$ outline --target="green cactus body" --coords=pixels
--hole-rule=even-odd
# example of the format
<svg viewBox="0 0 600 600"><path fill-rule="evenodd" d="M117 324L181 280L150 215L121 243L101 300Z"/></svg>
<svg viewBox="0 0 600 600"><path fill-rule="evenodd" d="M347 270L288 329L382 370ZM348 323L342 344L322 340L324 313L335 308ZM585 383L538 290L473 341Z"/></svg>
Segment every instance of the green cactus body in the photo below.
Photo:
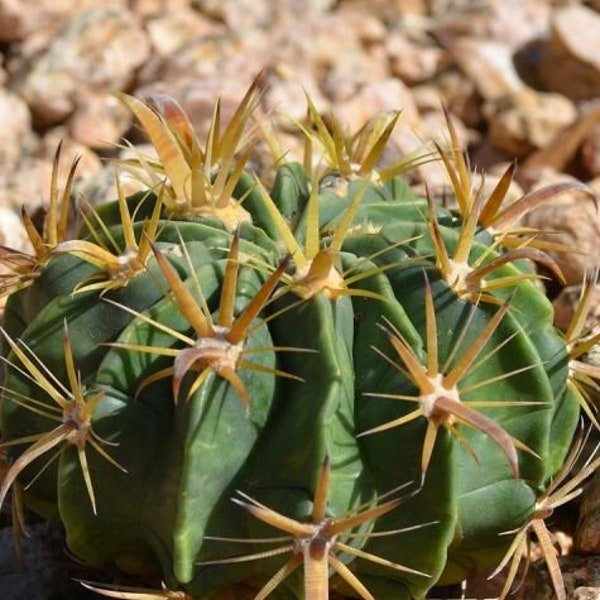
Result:
<svg viewBox="0 0 600 600"><path fill-rule="evenodd" d="M333 172L318 179L296 162L280 166L269 193L245 170L227 184L250 217L234 229L211 214L180 211L158 192L141 194L99 208L82 229L79 238L103 248L128 248L134 240L144 264L118 282L104 274L99 254L78 242L59 243L28 286L10 295L5 314L5 378L0 427L14 466L3 495L15 478L28 485L24 499L36 511L64 522L70 551L92 565L113 561L132 572L160 571L168 588L201 599L244 582L261 598L326 598L313 590L328 586L355 598L423 598L434 584L460 582L475 568L494 568L512 543L511 534L534 515L536 500L563 465L579 419L580 405L569 386L569 354L563 337L552 327L552 307L534 282L527 254L503 248L471 214L444 208L413 194L399 174L380 182L360 176L351 181ZM460 253L471 271L494 264L482 277L463 280L470 286L483 282L489 287L463 289L448 273ZM260 539L276 537L279 526L289 541L264 545ZM320 572L315 582L301 573ZM66 403L77 408L66 417Z"/></svg>

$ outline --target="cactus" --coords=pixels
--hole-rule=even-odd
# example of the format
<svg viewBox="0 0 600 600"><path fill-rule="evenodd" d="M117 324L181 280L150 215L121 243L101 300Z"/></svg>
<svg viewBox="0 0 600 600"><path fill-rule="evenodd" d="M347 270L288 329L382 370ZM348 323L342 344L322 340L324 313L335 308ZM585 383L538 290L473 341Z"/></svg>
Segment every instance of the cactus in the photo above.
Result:
<svg viewBox="0 0 600 600"><path fill-rule="evenodd" d="M327 126L309 99L308 123L297 124L305 138L304 164L281 159L270 184L251 171L253 133L247 126L261 96L257 79L224 130L217 104L207 142L203 147L181 107L162 95L145 102L123 95L156 149L157 158L139 155L121 166L134 172L146 189L108 204L82 208L79 235L68 237L72 171L62 194L55 176L43 231L22 211L34 252L31 256L2 247L0 257L9 270L1 285L7 299L3 329L5 374L0 430L10 460L0 492L1 503L12 487L32 510L64 524L69 551L92 566L112 562L132 573L160 573L165 583L162 592L85 584L109 597L132 598L327 598L330 591L365 599L423 598L434 585L462 581L473 570L510 566L504 596L510 589L532 532L541 539L559 599L565 593L543 520L553 507L573 497L597 460L569 480L575 454L571 449L582 411L596 424L590 391L600 373L580 359L598 339L586 337L583 328L588 292L566 336L554 330L552 307L541 289L533 263L561 276L533 231L518 228L518 218L550 198L568 191L591 195L582 184L560 184L532 192L506 207L503 203L514 169L509 168L489 195L476 187L448 117L450 144L381 168L381 158L399 113L379 114L352 137L333 119ZM446 171L453 194L450 203L414 194L404 176L411 167L438 159Z"/></svg>

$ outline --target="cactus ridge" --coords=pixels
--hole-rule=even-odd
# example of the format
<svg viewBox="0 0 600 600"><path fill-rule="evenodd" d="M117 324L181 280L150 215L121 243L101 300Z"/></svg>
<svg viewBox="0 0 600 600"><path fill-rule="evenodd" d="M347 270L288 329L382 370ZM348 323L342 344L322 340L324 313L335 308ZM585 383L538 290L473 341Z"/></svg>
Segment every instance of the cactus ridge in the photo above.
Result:
<svg viewBox="0 0 600 600"><path fill-rule="evenodd" d="M576 192L589 199L591 192L581 184L562 184L531 192L507 206L503 203L516 167L511 164L489 194L474 179L448 114L449 144L436 144L384 167L385 151L401 113L381 113L352 135L334 118L323 119L309 97L307 121L294 123L305 139L303 160L289 160L263 122L253 120L265 81L258 77L225 127L217 103L205 144L200 143L184 110L170 97L156 96L146 102L122 95L156 149L156 158L137 153L120 166L139 179L142 191L127 197L117 182L117 200L98 206L81 205L78 231L70 221L74 164L62 192L57 187L60 150L56 154L51 197L42 232L24 210L23 221L34 251L28 254L0 247L0 259L7 268L0 290L7 298L3 329L5 378L1 391L0 427L8 462L0 489L0 505L10 491L42 516L63 521L70 552L94 566L112 561L127 572L159 573L165 581L161 590L83 583L105 597L138 599L231 597L328 599L330 592L370 600L424 598L433 586L460 582L476 568L507 572L502 597L511 591L532 538L537 538L550 569L557 598L564 598L564 586L544 518L579 493L583 482L600 464L593 456L578 473L573 467L584 446L577 434L581 414L597 427L593 397L600 384L600 370L584 360L600 337L585 330L594 275L586 283L573 323L563 335L554 328L552 306L542 291L535 264L559 278L557 265L544 251L565 248L537 241L536 232L519 226L517 219L560 193ZM406 181L408 170L437 159L447 172L452 199L441 203L431 191L418 196ZM277 162L272 178L252 172L253 145L259 134Z"/></svg>

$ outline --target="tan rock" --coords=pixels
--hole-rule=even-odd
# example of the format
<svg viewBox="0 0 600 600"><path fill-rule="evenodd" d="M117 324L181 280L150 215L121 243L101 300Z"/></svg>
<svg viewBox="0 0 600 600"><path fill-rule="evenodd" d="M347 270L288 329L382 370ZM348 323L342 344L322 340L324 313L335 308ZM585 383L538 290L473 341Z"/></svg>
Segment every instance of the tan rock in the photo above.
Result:
<svg viewBox="0 0 600 600"><path fill-rule="evenodd" d="M530 173L535 179L535 172L548 167L558 172L564 171L569 163L573 160L577 152L588 136L593 137L593 131L600 120L600 100L585 104L574 123L560 132L548 146L534 152L521 165L521 172L525 174ZM584 159L584 163L595 160L592 155Z"/></svg>
<svg viewBox="0 0 600 600"><path fill-rule="evenodd" d="M23 206L33 209L49 199L49 193L52 170L51 160L34 157L27 157L20 162L18 171L6 174L0 189L0 206L5 206L15 208Z"/></svg>
<svg viewBox="0 0 600 600"><path fill-rule="evenodd" d="M590 177L596 177L600 176L600 122L597 122L587 133L587 135L581 147L581 156L582 166Z"/></svg>
<svg viewBox="0 0 600 600"><path fill-rule="evenodd" d="M596 474L592 479L590 484L586 487L580 507L580 515L575 538L575 546L578 551L582 552L600 554L600 477Z"/></svg>
<svg viewBox="0 0 600 600"><path fill-rule="evenodd" d="M474 83L461 72L457 69L449 69L438 76L435 81L436 86L439 91L439 95L445 106L464 123L467 127L480 127L483 122L481 113L482 99Z"/></svg>
<svg viewBox="0 0 600 600"><path fill-rule="evenodd" d="M357 130L373 115L377 112L385 110L401 110L404 128L419 121L418 112L409 88L400 81L392 77L363 87L353 96L346 101L339 104L335 112L341 122L351 124L353 130Z"/></svg>
<svg viewBox="0 0 600 600"><path fill-rule="evenodd" d="M265 58L268 54L270 39L262 32L257 30L249 31L248 35L241 37L224 30L213 35L194 37L176 52L164 57L155 54L140 71L137 78L139 89L154 87L181 89L189 86L194 79L199 87L217 88L221 86L226 90L234 88L242 88L267 65Z"/></svg>
<svg viewBox="0 0 600 600"><path fill-rule="evenodd" d="M405 83L413 85L433 78L444 61L447 53L440 48L432 45L418 45L406 37L401 31L394 30L386 37L385 46L389 58L391 73Z"/></svg>
<svg viewBox="0 0 600 600"><path fill-rule="evenodd" d="M168 14L170 12L188 9L190 5L190 0L129 0L128 4L133 13L142 18L157 17Z"/></svg>
<svg viewBox="0 0 600 600"><path fill-rule="evenodd" d="M422 19L428 16L431 0L344 0L343 5L345 5L350 9L360 12L367 13L387 22L396 23L402 20L408 20L416 18Z"/></svg>
<svg viewBox="0 0 600 600"><path fill-rule="evenodd" d="M581 586L575 589L572 595L571 600L600 600L600 587Z"/></svg>
<svg viewBox="0 0 600 600"><path fill-rule="evenodd" d="M467 38L460 38L450 48L451 53L459 66L476 87L480 95L486 100L494 101L508 96L512 96L520 92L524 86L517 73L512 61L512 52L506 44L500 42Z"/></svg>
<svg viewBox="0 0 600 600"><path fill-rule="evenodd" d="M23 39L27 36L37 34L41 31L54 31L59 27L65 24L68 19L72 18L75 13L95 7L106 6L108 3L126 5L126 0L75 0L37 0L35 4L35 10L32 10L32 0L3 0L0 4L0 41L9 42Z"/></svg>
<svg viewBox="0 0 600 600"><path fill-rule="evenodd" d="M446 119L442 111L438 107L438 110L426 113L417 121L408 124L404 122L400 124L392 138L392 147L396 146L400 149L399 156L404 156L412 154L423 157L427 155L433 160L427 161L407 174L412 183L419 186L416 190L423 195L429 192L434 196L448 196L452 194L450 183L444 166L431 142L436 141L441 148L448 148L450 144ZM458 138L461 150L466 150L470 138L469 133L462 121L452 114L451 118Z"/></svg>
<svg viewBox="0 0 600 600"><path fill-rule="evenodd" d="M13 207L2 205L0 200L0 245L6 246L13 249L27 252L31 249L27 235L20 216Z"/></svg>
<svg viewBox="0 0 600 600"><path fill-rule="evenodd" d="M21 74L22 78L17 87L28 103L36 119L44 124L56 123L77 110L81 93L85 90L112 91L126 88L132 80L136 69L147 59L149 52L149 42L140 24L131 12L118 6L108 6L79 13L56 37L47 52L39 55L29 71Z"/></svg>
<svg viewBox="0 0 600 600"><path fill-rule="evenodd" d="M321 16L315 16L312 20L316 23L324 21L326 25L329 24L329 31L333 30L331 26L338 22L341 27L344 27L362 44L367 47L373 44L384 43L389 33L383 21L381 16L370 10L364 11L358 11L351 6L341 3L337 10Z"/></svg>
<svg viewBox="0 0 600 600"><path fill-rule="evenodd" d="M303 121L307 112L307 95L319 112L325 112L330 108L330 104L324 96L311 73L287 63L280 62L268 74L267 83L262 102L265 113L272 115L281 128L296 128L289 120Z"/></svg>
<svg viewBox="0 0 600 600"><path fill-rule="evenodd" d="M19 96L3 88L0 88L0 164L4 170L11 170L16 168L18 161L25 155L30 153L35 143L35 137L32 130L31 117L28 106Z"/></svg>
<svg viewBox="0 0 600 600"><path fill-rule="evenodd" d="M48 131L42 139L43 157L48 160L52 160L54 156L59 143L61 144L61 167L59 171L59 185L68 171L72 163L76 158L79 162L77 174L80 178L85 174L93 175L99 172L101 166L101 162L98 156L93 150L71 138L65 128L57 127Z"/></svg>
<svg viewBox="0 0 600 600"><path fill-rule="evenodd" d="M520 157L528 154L535 150L546 146L563 130L575 121L577 114L576 108L572 102L566 98L557 94L538 92L528 88L495 100L486 102L483 108L483 112L488 122L490 139L495 146L513 156Z"/></svg>
<svg viewBox="0 0 600 600"><path fill-rule="evenodd" d="M326 96L333 102L344 100L351 96L364 84L384 78L389 75L388 59L384 46L386 28L380 20L370 14L359 13L354 10L347 9L316 16L312 15L300 20L292 11L279 16L277 27L279 34L265 46L265 56L272 67L277 71L283 65L301 73L308 73ZM341 32L345 35L335 35L331 32Z"/></svg>
<svg viewBox="0 0 600 600"><path fill-rule="evenodd" d="M0 38L2 41L9 42L23 38L26 34L27 12L24 0L8 0L0 5Z"/></svg>
<svg viewBox="0 0 600 600"><path fill-rule="evenodd" d="M124 167L119 161L134 158L141 154L145 157L151 159L156 158L156 152L153 146L149 144L138 144L132 147L124 148L118 152L117 159L104 162L99 171L95 173L93 178L88 178L78 187L78 191L92 204L115 200L118 196L119 190L126 196L148 189L147 178L143 169L131 166ZM117 178L119 183L119 189L116 183Z"/></svg>
<svg viewBox="0 0 600 600"><path fill-rule="evenodd" d="M305 0L301 3L290 0L281 0L277 2L270 2L266 0L195 0L192 4L203 13L214 19L224 22L232 31L245 31L253 27L270 27L276 21L283 12L294 13L299 20L322 14L331 9L335 4L335 0Z"/></svg>
<svg viewBox="0 0 600 600"><path fill-rule="evenodd" d="M112 94L100 93L87 93L79 99L80 104L77 110L68 121L67 126L70 135L77 142L94 149L109 149L119 142L124 133L128 130L132 120L130 111Z"/></svg>
<svg viewBox="0 0 600 600"><path fill-rule="evenodd" d="M554 325L563 331L566 331L572 321L580 301L582 288L581 284L570 285L562 289L558 296L553 300L553 304L555 313L554 321ZM585 329L591 331L600 324L600 286L596 285L592 287L589 312L585 324Z"/></svg>
<svg viewBox="0 0 600 600"><path fill-rule="evenodd" d="M52 129L43 137L41 157L31 162L29 169L39 191L36 200L45 204L49 201L52 164L58 144L61 143L61 151L58 175L58 186L60 190L64 187L70 169L75 160L78 160L73 185L74 197L88 199L88 191L96 186L102 169L102 164L99 157L93 150L71 138L64 127L57 127Z"/></svg>
<svg viewBox="0 0 600 600"><path fill-rule="evenodd" d="M550 37L545 54L539 66L539 75L543 83L548 89L562 94L574 100L590 99L600 95L600 37L597 33L600 29L600 14L580 4L573 3L554 11L553 16Z"/></svg>
<svg viewBox="0 0 600 600"><path fill-rule="evenodd" d="M306 58L306 65L312 72L317 74L317 79L324 94L333 102L343 102L350 98L364 86L384 80L390 75L388 57L384 45L385 29L380 21L374 17L348 11L325 15L302 33L302 37L297 38L298 45L303 48L302 53ZM332 35L332 31L345 31L343 36Z"/></svg>
<svg viewBox="0 0 600 600"><path fill-rule="evenodd" d="M563 244L574 252L547 251L560 266L565 278L565 285L571 285L581 283L586 275L592 273L600 264L600 256L597 251L600 246L600 217L593 202L587 197L580 194L565 193L534 210L524 218L524 225L541 230L540 239ZM570 179L566 176L548 175L537 183L535 188Z"/></svg>
<svg viewBox="0 0 600 600"><path fill-rule="evenodd" d="M433 1L432 13L436 18L431 27L431 32L438 41L447 47L462 37L475 37L485 40L494 40L502 43L513 49L522 46L526 41L541 35L546 27L551 8L550 3L546 0L482 0L457 0L450 3L446 0Z"/></svg>
<svg viewBox="0 0 600 600"><path fill-rule="evenodd" d="M251 82L251 78L233 78L228 75L228 71L224 71L222 77L215 76L200 78L194 76L180 77L173 80L158 81L154 84L145 86L136 90L135 97L143 98L156 94L167 94L179 102L188 116L199 138L201 144L204 144L213 114L215 103L220 98L221 110L221 121L224 125L229 121Z"/></svg>
<svg viewBox="0 0 600 600"><path fill-rule="evenodd" d="M590 188L596 195L596 197L600 199L600 176L599 176L588 181L587 184Z"/></svg>
<svg viewBox="0 0 600 600"><path fill-rule="evenodd" d="M439 110L443 104L443 100L438 87L431 83L426 83L411 87L411 91L418 113L422 115L428 112Z"/></svg>
<svg viewBox="0 0 600 600"><path fill-rule="evenodd" d="M154 51L161 57L168 57L196 39L211 35L223 34L224 28L223 24L214 21L187 7L183 7L180 9L161 12L148 21L146 25L147 32Z"/></svg>
<svg viewBox="0 0 600 600"><path fill-rule="evenodd" d="M567 600L600 600L600 556L580 556L574 555L558 558L564 581ZM538 561L529 571L522 586L514 596L515 600L555 600L556 596L554 592L548 572L543 561Z"/></svg>

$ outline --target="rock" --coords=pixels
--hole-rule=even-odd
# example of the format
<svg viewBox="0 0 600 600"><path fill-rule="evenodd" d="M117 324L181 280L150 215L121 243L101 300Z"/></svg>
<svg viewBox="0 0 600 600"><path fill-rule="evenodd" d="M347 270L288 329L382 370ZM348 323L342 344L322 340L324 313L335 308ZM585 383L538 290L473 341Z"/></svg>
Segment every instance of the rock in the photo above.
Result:
<svg viewBox="0 0 600 600"><path fill-rule="evenodd" d="M20 216L13 207L0 205L0 245L25 252L31 251L30 243Z"/></svg>
<svg viewBox="0 0 600 600"><path fill-rule="evenodd" d="M445 106L468 127L478 128L483 125L483 118L481 112L483 100L477 90L475 84L457 69L451 69L441 73L435 80L435 84L439 95Z"/></svg>
<svg viewBox="0 0 600 600"><path fill-rule="evenodd" d="M105 161L98 172L91 177L85 177L77 186L77 193L84 197L86 201L93 205L104 202L115 200L118 196L116 181L118 179L120 192L128 196L147 189L147 184L142 183L146 180L146 175L142 168L131 166L124 167L119 161L134 158L141 153L145 158L156 159L155 149L149 144L138 144L131 147L124 147L119 151L115 160Z"/></svg>
<svg viewBox="0 0 600 600"><path fill-rule="evenodd" d="M577 551L585 553L589 553L600 554L600 478L597 473L592 479L591 483L585 490L580 507L580 515L574 542Z"/></svg>
<svg viewBox="0 0 600 600"><path fill-rule="evenodd" d="M49 189L52 170L52 164L50 160L34 157L27 157L20 162L18 170L4 175L4 180L0 189L0 206L12 207L16 209L24 206L30 209L34 209L49 198Z"/></svg>
<svg viewBox="0 0 600 600"><path fill-rule="evenodd" d="M572 595L571 600L600 600L600 587L582 587L575 589Z"/></svg>
<svg viewBox="0 0 600 600"><path fill-rule="evenodd" d="M343 102L349 99L365 85L386 79L389 75L388 57L384 45L386 31L382 23L374 17L346 10L325 15L300 32L296 39L297 47L306 61L306 66L313 74L317 73L317 80L323 92L331 102ZM288 57L288 62L295 65L294 56L298 56L297 52ZM344 36L331 35L336 31L344 31Z"/></svg>
<svg viewBox="0 0 600 600"><path fill-rule="evenodd" d="M387 23L397 23L402 20L404 21L416 18L422 19L426 18L429 12L430 0L344 0L343 4L349 8L358 12L367 13L376 17Z"/></svg>
<svg viewBox="0 0 600 600"><path fill-rule="evenodd" d="M409 88L396 78L388 78L377 82L365 85L355 94L337 106L336 115L341 123L349 125L352 131L357 131L371 116L380 111L389 110L402 110L401 125L397 125L397 130L410 128L419 122L420 118Z"/></svg>
<svg viewBox="0 0 600 600"><path fill-rule="evenodd" d="M390 138L390 149L383 155L389 161L410 157L420 162L419 166L407 172L406 176L413 186L416 192L424 196L429 193L434 197L440 197L447 196L452 194L446 171L431 142L435 141L443 148L448 148L449 144L448 130L446 120L442 111L439 109L423 114L419 119L407 122L403 121L403 114L400 118L401 122ZM461 150L466 150L469 138L469 133L460 120L455 115L451 115Z"/></svg>
<svg viewBox="0 0 600 600"><path fill-rule="evenodd" d="M483 39L488 39L492 38L493 21L486 2L460 1L450 6L445 0L438 1L434 0L431 7L431 13L434 19L430 27L431 34L441 46L449 47L458 39L465 37L473 37Z"/></svg>
<svg viewBox="0 0 600 600"><path fill-rule="evenodd" d="M524 86L517 73L512 61L512 52L506 44L494 41L480 40L472 38L462 38L451 45L450 50L452 55L463 72L473 82L482 98L489 101L496 101L507 96L511 97L520 92Z"/></svg>
<svg viewBox="0 0 600 600"><path fill-rule="evenodd" d="M59 186L64 185L69 170L74 160L78 159L78 165L75 178L75 181L86 178L92 178L101 170L101 163L100 159L96 153L88 147L78 142L69 136L65 128L58 127L50 130L42 139L43 152L42 157L50 163L53 159L59 144L61 144L61 157L59 171L58 182Z"/></svg>
<svg viewBox="0 0 600 600"><path fill-rule="evenodd" d="M271 27L282 13L295 13L300 20L320 15L330 10L335 4L335 0L305 0L299 3L292 0L281 0L277 2L270 2L266 0L193 0L191 5L205 14L216 20L224 22L233 31L243 32L253 27Z"/></svg>
<svg viewBox="0 0 600 600"><path fill-rule="evenodd" d="M35 143L35 137L31 127L31 116L27 105L18 95L0 87L0 161L5 173L16 168L21 158L30 153Z"/></svg>
<svg viewBox="0 0 600 600"><path fill-rule="evenodd" d="M437 17L431 28L432 35L444 46L449 46L458 39L464 37L476 37L482 40L492 40L500 42L513 49L542 34L546 27L551 9L549 2L542 0L478 0L454 1L450 9L448 1L433 2L432 13Z"/></svg>
<svg viewBox="0 0 600 600"><path fill-rule="evenodd" d="M600 14L580 4L573 3L556 10L553 14L550 37L539 67L539 75L543 83L549 90L557 92L573 100L591 99L600 95L600 37L597 33L600 29Z"/></svg>
<svg viewBox="0 0 600 600"><path fill-rule="evenodd" d="M567 600L600 600L600 556L580 556L574 555L559 558L560 565L564 580ZM556 597L545 564L541 561L531 567L521 587L515 596L515 600L555 600Z"/></svg>
<svg viewBox="0 0 600 600"><path fill-rule="evenodd" d="M78 144L68 137L64 129L56 128L48 133L42 140L35 156L27 156L20 161L17 169L4 174L4 179L0 188L0 206L12 207L13 211L25 206L30 212L49 202L53 160L58 144L62 141L62 148L58 174L58 189L63 190L71 166L76 158L80 159L74 178L73 191L75 198L85 194L86 186L95 186L95 180L100 172L101 166L100 160L95 153L85 146Z"/></svg>
<svg viewBox="0 0 600 600"><path fill-rule="evenodd" d="M587 137L593 136L593 130L600 121L600 101L593 101L584 106L574 123L560 132L549 145L534 152L521 165L521 174L530 177L535 177L536 172L544 168L551 168L558 172L564 171L569 163L574 159L578 150ZM588 156L584 161L584 167L586 162L591 165L596 157Z"/></svg>
<svg viewBox="0 0 600 600"><path fill-rule="evenodd" d="M225 30L213 34L192 38L176 52L165 57L155 56L140 70L137 80L137 94L145 93L146 88L159 88L171 95L178 97L178 89L186 88L195 82L191 87L214 88L221 86L226 90L234 88L241 89L265 67L265 57L268 51L268 40L262 32L254 31L241 38Z"/></svg>
<svg viewBox="0 0 600 600"><path fill-rule="evenodd" d="M78 14L65 28L60 31L47 51L36 58L30 70L21 75L16 87L26 100L38 122L47 125L63 120L79 108L79 99L83 91L126 89L132 81L136 70L148 57L150 48L148 40L140 24L131 12L122 7L109 5L105 8L89 10Z"/></svg>
<svg viewBox="0 0 600 600"><path fill-rule="evenodd" d="M586 275L593 272L600 264L598 249L600 245L600 217L593 202L589 198L579 194L565 193L532 211L523 220L523 225L540 230L539 239L562 244L574 251L562 252L551 250L547 251L559 265L565 278L565 285L572 285L580 283ZM548 175L539 180L535 187L540 187L568 179L566 176Z"/></svg>
<svg viewBox="0 0 600 600"><path fill-rule="evenodd" d="M78 109L68 121L67 126L69 133L76 142L83 144L93 149L109 149L119 142L124 133L129 129L132 120L130 112L119 99L109 93L85 93L78 99L79 103Z"/></svg>
<svg viewBox="0 0 600 600"><path fill-rule="evenodd" d="M572 321L580 301L582 286L581 284L565 286L553 301L554 310L555 312L554 325L563 331L566 331ZM600 323L600 286L596 285L592 288L589 311L585 323L585 329L591 331Z"/></svg>
<svg viewBox="0 0 600 600"><path fill-rule="evenodd" d="M422 115L426 113L439 110L442 105L446 104L440 94L440 91L438 87L430 83L425 83L410 88L418 113Z"/></svg>
<svg viewBox="0 0 600 600"><path fill-rule="evenodd" d="M577 114L576 108L572 102L566 98L557 94L538 92L524 87L522 90L485 103L483 107L483 112L488 122L489 128L489 138L496 147L509 154L516 157L522 157L537 149L546 147L563 130L575 121Z"/></svg>
<svg viewBox="0 0 600 600"><path fill-rule="evenodd" d="M588 183L587 184L592 191L596 194L596 198L600 200L600 176L599 176L586 182Z"/></svg>
<svg viewBox="0 0 600 600"><path fill-rule="evenodd" d="M397 77L405 83L411 85L424 82L434 77L446 58L446 53L441 48L431 45L418 45L406 37L403 32L396 29L391 31L385 40L385 47L390 63L391 74Z"/></svg>
<svg viewBox="0 0 600 600"><path fill-rule="evenodd" d="M129 0L128 4L133 13L144 19L154 17L166 16L171 12L177 12L188 9L190 6L190 0Z"/></svg>
<svg viewBox="0 0 600 600"><path fill-rule="evenodd" d="M582 165L588 175L593 178L600 176L600 116L598 121L588 132L581 146L581 159Z"/></svg>
<svg viewBox="0 0 600 600"><path fill-rule="evenodd" d="M11 42L24 39L28 35L37 34L41 31L53 31L65 23L75 12L107 4L105 0L37 0L34 11L30 0L3 0L0 4L0 42Z"/></svg>
<svg viewBox="0 0 600 600"><path fill-rule="evenodd" d="M187 45L195 39L224 33L224 26L187 7L174 11L166 11L149 20L146 27L153 49L159 57L168 57Z"/></svg>
<svg viewBox="0 0 600 600"><path fill-rule="evenodd" d="M325 97L309 71L301 69L289 63L281 61L267 73L267 84L261 104L266 114L273 115L278 122L279 127L286 129L291 128L290 118L297 121L301 121L305 118L307 110L306 96L310 97L311 101L320 112L325 112L330 108L330 104Z"/></svg>
<svg viewBox="0 0 600 600"><path fill-rule="evenodd" d="M229 121L251 82L250 78L242 79L229 76L229 71L224 71L222 77L215 76L203 78L193 76L179 77L172 80L164 80L140 88L135 92L136 97L143 98L159 93L167 94L179 102L191 121L201 143L205 142L212 117L216 100L220 97L221 107L221 121L224 125Z"/></svg>

